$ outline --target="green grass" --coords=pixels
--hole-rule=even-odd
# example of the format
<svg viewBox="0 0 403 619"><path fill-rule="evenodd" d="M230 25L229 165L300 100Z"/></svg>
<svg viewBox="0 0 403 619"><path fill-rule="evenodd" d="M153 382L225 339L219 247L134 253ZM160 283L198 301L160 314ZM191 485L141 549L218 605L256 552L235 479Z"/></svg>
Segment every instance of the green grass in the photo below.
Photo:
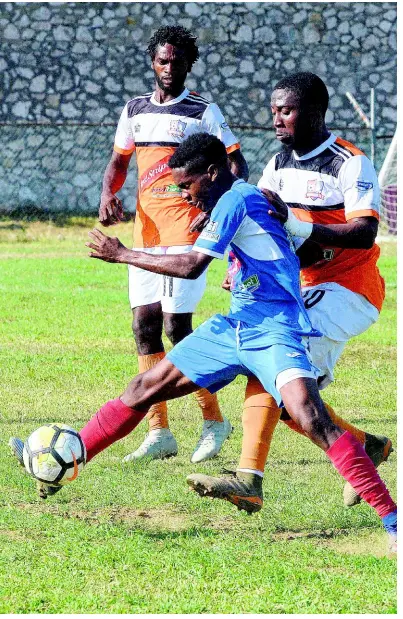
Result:
<svg viewBox="0 0 403 619"><path fill-rule="evenodd" d="M202 423L192 396L169 404L171 424L181 449L175 459L125 466L121 458L143 441L145 424L93 461L76 482L45 503L36 498L31 479L16 466L6 447L9 435L25 437L42 422L63 421L79 429L103 402L118 395L137 370L127 295L126 268L86 259L86 232L95 220L74 220L65 225L4 221L0 222L0 429L0 613L383 613L396 613L396 563L385 555L385 537L375 513L365 504L348 511L342 507L342 482L323 454L305 439L280 426L276 431L264 481L265 503L263 511L250 517L224 502L205 500L186 490L185 475L196 471L219 474L222 467L236 467L241 445L241 412L245 379L240 378L219 394L222 409L236 427L217 459L195 466L188 462ZM387 300L379 322L364 335L350 342L338 365L335 382L326 392L326 399L348 419L369 431L396 436L396 246L387 242L382 246L381 270L387 281ZM226 265L216 260L210 269L208 290L195 317L195 324L228 307L228 297L219 287ZM395 497L396 489L396 454L380 470ZM118 237L130 245L130 224L118 227Z"/></svg>

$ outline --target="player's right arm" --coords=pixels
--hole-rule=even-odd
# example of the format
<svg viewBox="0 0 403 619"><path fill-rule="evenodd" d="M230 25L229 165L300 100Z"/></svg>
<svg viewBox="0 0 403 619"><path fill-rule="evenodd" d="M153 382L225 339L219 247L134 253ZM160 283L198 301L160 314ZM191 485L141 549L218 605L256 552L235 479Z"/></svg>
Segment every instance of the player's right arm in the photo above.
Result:
<svg viewBox="0 0 403 619"><path fill-rule="evenodd" d="M119 222L123 217L123 209L121 200L115 195L123 186L127 176L127 172L132 154L125 155L114 151L105 171L99 210L99 220L102 225L109 226Z"/></svg>
<svg viewBox="0 0 403 619"><path fill-rule="evenodd" d="M114 145L113 153L104 175L103 182L99 213L99 220L102 225L109 226L121 221L123 215L122 202L115 194L121 189L125 182L129 165L132 155L135 150L135 142L132 134L131 123L128 112L128 105L126 104L122 111L116 131Z"/></svg>

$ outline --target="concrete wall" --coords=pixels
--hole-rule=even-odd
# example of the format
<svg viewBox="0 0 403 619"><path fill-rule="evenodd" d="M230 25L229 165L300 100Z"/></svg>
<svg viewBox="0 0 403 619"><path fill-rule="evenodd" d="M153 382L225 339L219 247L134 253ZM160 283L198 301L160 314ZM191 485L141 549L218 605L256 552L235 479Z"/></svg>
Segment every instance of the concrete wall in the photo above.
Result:
<svg viewBox="0 0 403 619"><path fill-rule="evenodd" d="M19 205L34 206L48 210L96 210L103 170L110 155L115 125L125 101L153 88L153 74L145 50L150 34L162 24L182 24L198 35L201 56L188 79L188 86L218 103L232 127L255 127L251 129L236 129L252 170L252 181L256 181L270 154L278 149L270 130L269 94L272 86L284 74L299 70L310 70L319 74L329 87L331 102L327 120L343 136L368 148L369 138L343 93L350 90L368 112L370 87L376 87L378 135L393 135L396 123L396 3L152 3L118 3L0 3L0 133L0 208L10 210ZM127 205L133 208L136 179L134 169L122 193ZM379 164L389 142L379 140ZM42 123L40 127L26 123Z"/></svg>

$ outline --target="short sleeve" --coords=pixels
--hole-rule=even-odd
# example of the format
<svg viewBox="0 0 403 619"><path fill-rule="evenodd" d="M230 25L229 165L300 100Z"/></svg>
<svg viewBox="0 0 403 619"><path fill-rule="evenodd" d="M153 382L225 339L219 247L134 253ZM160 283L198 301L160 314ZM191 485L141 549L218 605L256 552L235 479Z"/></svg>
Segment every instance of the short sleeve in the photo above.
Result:
<svg viewBox="0 0 403 619"><path fill-rule="evenodd" d="M219 107L215 103L210 103L203 114L201 126L203 130L210 134L215 136L223 142L226 147L228 154L240 148L240 144L228 125Z"/></svg>
<svg viewBox="0 0 403 619"><path fill-rule="evenodd" d="M368 158L364 155L357 155L350 158L341 166L339 174L339 186L344 198L345 214L346 220L358 217L372 216L379 219L380 205L380 191L377 176L374 167Z"/></svg>
<svg viewBox="0 0 403 619"><path fill-rule="evenodd" d="M124 155L128 155L134 152L135 148L135 143L132 135L131 126L130 120L128 116L128 108L126 104L121 114L118 124L115 136L114 147L114 151Z"/></svg>
<svg viewBox="0 0 403 619"><path fill-rule="evenodd" d="M270 160L263 171L262 175L260 179L257 184L259 189L266 189L278 193L278 190L275 175L275 165L276 155L270 159Z"/></svg>
<svg viewBox="0 0 403 619"><path fill-rule="evenodd" d="M223 195L217 203L211 214L209 223L199 236L192 250L217 258L223 259L226 251L232 240L235 236L245 217L246 212L244 200L238 192L230 191Z"/></svg>

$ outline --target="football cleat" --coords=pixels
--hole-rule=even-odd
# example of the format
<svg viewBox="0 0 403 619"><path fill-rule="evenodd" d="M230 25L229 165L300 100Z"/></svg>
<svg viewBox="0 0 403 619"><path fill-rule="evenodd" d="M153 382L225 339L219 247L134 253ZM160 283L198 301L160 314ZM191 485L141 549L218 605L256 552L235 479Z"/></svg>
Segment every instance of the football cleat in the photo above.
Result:
<svg viewBox="0 0 403 619"><path fill-rule="evenodd" d="M218 454L225 440L228 439L233 430L233 427L227 418L224 417L222 422L211 420L205 420L203 424L203 429L195 450L191 458L191 463L198 463L212 458Z"/></svg>
<svg viewBox="0 0 403 619"><path fill-rule="evenodd" d="M20 439L16 437L10 437L8 444L10 448L12 453L16 458L21 466L25 469L25 467L23 457L24 442Z"/></svg>
<svg viewBox="0 0 403 619"><path fill-rule="evenodd" d="M136 451L126 456L123 460L123 462L128 462L141 459L162 459L178 455L178 449L176 439L168 428L163 428L161 429L151 430L147 435L144 441Z"/></svg>
<svg viewBox="0 0 403 619"><path fill-rule="evenodd" d="M12 453L16 458L20 464L28 474L25 467L23 458L24 442L20 439L16 437L10 437L8 444ZM41 499L45 499L49 496L52 496L61 490L62 486L50 486L42 482L38 481L36 483L36 487L38 494Z"/></svg>
<svg viewBox="0 0 403 619"><path fill-rule="evenodd" d="M262 478L255 474L238 471L234 472L227 471L227 473L232 473L232 477L223 477L219 478L202 474L192 474L187 477L187 482L190 487L202 497L211 497L225 500L237 506L238 510L243 510L249 513L249 514L260 511L263 505Z"/></svg>
<svg viewBox="0 0 403 619"><path fill-rule="evenodd" d="M394 450L390 439L386 437L378 435L372 435L366 433L366 437L364 447L367 454L377 469L381 463L386 461ZM347 507L351 507L360 503L362 499L356 492L349 482L347 482L344 487L343 493L344 505Z"/></svg>

